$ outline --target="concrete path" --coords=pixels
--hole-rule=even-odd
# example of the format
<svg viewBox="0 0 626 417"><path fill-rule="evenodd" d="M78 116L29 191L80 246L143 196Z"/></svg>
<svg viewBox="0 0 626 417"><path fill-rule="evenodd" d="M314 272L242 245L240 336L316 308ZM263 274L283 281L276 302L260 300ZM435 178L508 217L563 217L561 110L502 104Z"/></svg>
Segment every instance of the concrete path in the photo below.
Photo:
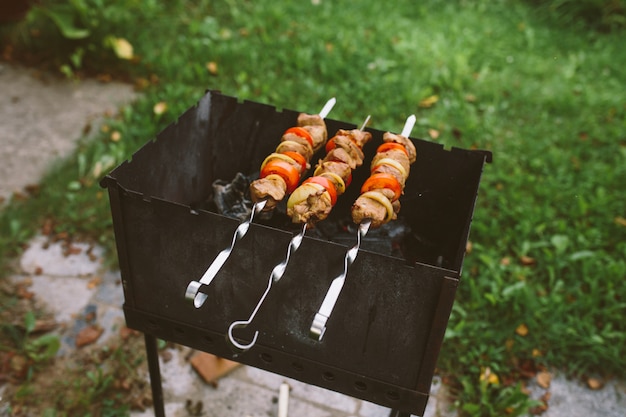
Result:
<svg viewBox="0 0 626 417"><path fill-rule="evenodd" d="M93 80L71 81L33 70L16 67L0 62L0 199L7 199L15 192L20 192L27 186L37 182L50 166L73 151L84 130L97 129L97 122L105 114L114 114L120 104L129 102L135 95L131 87L120 83L101 83Z"/></svg>
<svg viewBox="0 0 626 417"><path fill-rule="evenodd" d="M7 198L27 185L36 183L50 165L73 150L86 125L95 124L104 113L115 111L115 106L130 101L134 96L129 86L120 84L102 84L91 81L72 82L55 79L44 75L34 76L32 71L0 64L0 130L0 196ZM72 355L77 329L76 318L88 312L94 315L103 332L93 343L101 344L118 335L124 323L121 307L123 299L119 273L102 268L102 249L80 243L73 243L73 250L69 252L58 242L52 242L43 236L37 236L19 260L19 270L11 278L16 285L26 286L38 302L45 306L63 326L57 328L63 342L60 355ZM168 350L168 360L161 363L167 417L188 417L187 405L202 402L205 416L276 416L278 388L286 378L243 365L220 380L217 388L205 383L189 365L189 348L175 347ZM593 391L556 373L548 388L542 388L534 381L530 387L535 398L549 398L545 417L626 417L626 385L620 382L610 382L602 389ZM292 380L287 380L291 388L289 415L312 417L385 417L390 411L379 406ZM445 387L435 378L426 415L430 417L453 416L445 399ZM152 417L152 410L133 412L132 417ZM0 386L0 417L3 413L3 391ZM147 374L145 367L137 371Z"/></svg>

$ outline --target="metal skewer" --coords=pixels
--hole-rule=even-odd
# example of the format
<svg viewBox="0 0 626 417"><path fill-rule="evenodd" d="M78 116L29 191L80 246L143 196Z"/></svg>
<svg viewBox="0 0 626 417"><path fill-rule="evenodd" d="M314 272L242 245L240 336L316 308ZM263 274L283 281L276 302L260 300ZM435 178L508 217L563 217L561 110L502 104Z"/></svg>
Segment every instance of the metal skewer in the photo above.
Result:
<svg viewBox="0 0 626 417"><path fill-rule="evenodd" d="M246 344L239 343L233 336L233 331L237 328L245 328L251 323L270 291L273 283L279 281L282 277L291 256L300 246L307 228L307 223L304 223L301 232L292 238L288 247L285 260L275 266L270 275L267 287L250 316L247 320L240 320L232 322L228 330L228 337L232 345L241 350L245 351L253 347L256 342L259 332L255 331L254 337L250 343Z"/></svg>
<svg viewBox="0 0 626 417"><path fill-rule="evenodd" d="M312 338L321 341L326 330L326 323L331 315L340 293L344 285L348 270L357 257L360 246L362 240L368 232L372 223L372 219L365 219L358 225L357 243L347 251L344 260L344 268L342 273L333 280L319 310L315 315L309 333ZM407 118L403 129L401 135L408 138L413 128L416 121L415 115L412 115Z"/></svg>
<svg viewBox="0 0 626 417"><path fill-rule="evenodd" d="M233 331L237 328L245 328L250 324L269 293L273 284L281 279L285 271L291 257L299 248L303 240L305 234L308 227L308 223L303 223L301 232L293 237L289 243L285 259L274 267L270 275L267 287L250 316L247 320L240 320L232 322L228 330L228 338L232 345L241 350L245 351L253 347L256 342L259 332L255 331L252 341L246 344L239 343L233 335ZM359 130L364 130L372 115L368 115Z"/></svg>
<svg viewBox="0 0 626 417"><path fill-rule="evenodd" d="M199 291L204 286L208 286L212 281L228 259L236 243L244 237L248 231L255 215L265 207L267 200L263 200L253 205L250 216L247 220L239 225L235 231L230 247L225 249L220 252L208 268L199 281L191 281L188 286L185 292L185 299L192 301L196 308L200 308L209 296ZM336 103L336 98L333 97L326 102L322 109L318 114L322 119L326 118Z"/></svg>

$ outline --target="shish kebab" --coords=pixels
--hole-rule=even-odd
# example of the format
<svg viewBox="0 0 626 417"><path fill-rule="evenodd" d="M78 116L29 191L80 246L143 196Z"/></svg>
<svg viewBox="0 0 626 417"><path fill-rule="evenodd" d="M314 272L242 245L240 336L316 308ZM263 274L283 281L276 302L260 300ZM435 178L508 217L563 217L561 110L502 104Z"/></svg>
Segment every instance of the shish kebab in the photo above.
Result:
<svg viewBox="0 0 626 417"><path fill-rule="evenodd" d="M333 280L320 308L315 316L310 329L310 336L314 339L321 341L326 330L326 323L330 316L345 282L349 267L357 257L361 241L371 227L376 228L396 218L400 208L399 198L403 192L406 180L409 174L410 166L416 159L416 149L409 137L416 120L415 116L411 114L407 119L400 135L387 132L383 135L383 144L379 146L371 164L371 174L361 188L361 194L352 206L351 211L353 222L358 225L357 242L345 255L343 272Z"/></svg>
<svg viewBox="0 0 626 417"><path fill-rule="evenodd" d="M346 130L341 129L326 144L326 156L318 163L313 175L302 183L290 196L287 203L287 213L292 219L293 223L302 223L302 231L294 236L289 243L285 259L274 267L270 275L266 289L247 320L240 320L232 322L228 330L228 337L232 345L243 352L249 349L256 343L259 332L255 331L252 341L246 344L241 343L234 338L233 331L237 328L245 328L251 323L270 291L274 282L278 282L282 278L291 257L300 247L307 229L313 227L318 222L325 219L331 211L337 200L338 196L344 193L346 188L352 182L352 170L362 165L364 158L362 148L371 138L371 133L363 131L371 116L367 116L360 129Z"/></svg>
<svg viewBox="0 0 626 417"><path fill-rule="evenodd" d="M286 129L275 152L269 155L261 164L260 177L251 183L250 188L251 196L254 203L249 218L238 226L233 236L230 246L219 253L199 281L191 281L186 289L185 298L193 302L196 308L200 308L209 296L199 291L202 287L210 284L229 257L236 243L245 236L256 214L260 212L273 210L280 201L297 187L304 172L309 168L312 155L326 143L328 136L324 120L337 102L334 97L327 101L318 115L299 113L297 120L297 126Z"/></svg>

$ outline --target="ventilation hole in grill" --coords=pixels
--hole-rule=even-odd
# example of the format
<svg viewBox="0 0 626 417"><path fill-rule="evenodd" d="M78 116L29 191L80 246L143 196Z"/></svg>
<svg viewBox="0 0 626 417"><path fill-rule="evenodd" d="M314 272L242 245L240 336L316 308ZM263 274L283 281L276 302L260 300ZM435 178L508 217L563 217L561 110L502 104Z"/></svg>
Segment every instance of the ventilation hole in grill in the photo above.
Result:
<svg viewBox="0 0 626 417"><path fill-rule="evenodd" d="M301 363L297 362L293 362L291 365L294 370L300 372L303 370L303 365Z"/></svg>
<svg viewBox="0 0 626 417"><path fill-rule="evenodd" d="M210 346L212 346L214 343L214 341L212 337L210 336L206 336L205 339L205 343Z"/></svg>
<svg viewBox="0 0 626 417"><path fill-rule="evenodd" d="M184 334L185 333L184 329L180 328L181 327L176 327L175 330L176 333L180 335Z"/></svg>
<svg viewBox="0 0 626 417"><path fill-rule="evenodd" d="M399 399L399 393L396 391L391 390L386 392L386 396L389 400L394 401L400 400Z"/></svg>
<svg viewBox="0 0 626 417"><path fill-rule="evenodd" d="M260 359L265 362L267 363L271 363L273 360L273 356L267 353L261 353L260 355Z"/></svg>
<svg viewBox="0 0 626 417"><path fill-rule="evenodd" d="M359 391L366 391L367 389L367 384L361 381L357 381L354 383L354 387Z"/></svg>
<svg viewBox="0 0 626 417"><path fill-rule="evenodd" d="M335 376L332 372L328 372L328 371L322 374L323 379L327 381L333 381L335 380Z"/></svg>

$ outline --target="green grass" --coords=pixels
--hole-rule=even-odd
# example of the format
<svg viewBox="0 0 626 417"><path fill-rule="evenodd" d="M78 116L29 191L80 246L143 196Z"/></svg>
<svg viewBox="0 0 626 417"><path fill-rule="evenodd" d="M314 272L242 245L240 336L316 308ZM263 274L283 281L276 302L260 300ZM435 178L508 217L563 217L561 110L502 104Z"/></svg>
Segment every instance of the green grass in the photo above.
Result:
<svg viewBox="0 0 626 417"><path fill-rule="evenodd" d="M459 408L474 416L524 413L529 405L518 386L522 366L554 366L580 376L594 373L625 378L626 361L621 347L626 344L626 259L626 200L620 196L626 176L626 114L623 33L601 33L557 19L518 1L396 1L392 7L377 1L350 2L290 2L225 0L168 3L167 9L151 1L136 17L141 24L127 26L128 15L101 27L102 36L113 35L129 39L140 61L124 67L132 77L159 79L145 90L143 97L106 123L110 130L81 145L78 153L45 177L38 195L9 205L0 216L2 257L15 256L14 242L24 242L46 218L54 219L56 230L95 237L112 250L113 240L106 196L96 183L106 170L126 158L210 88L245 99L269 103L284 108L313 111L332 95L340 100L332 117L357 123L367 114L373 114L373 128L395 130L411 112L419 117L413 136L433 139L448 146L490 149L495 161L485 169L471 233L472 250L466 258L463 277L439 362L439 372L456 382ZM103 73L120 69L99 66L96 54L94 60L84 60L76 71ZM499 384L479 380L487 368L499 376ZM152 106L161 100L169 104L166 114L155 116ZM433 107L419 107L421 99L438 96ZM217 63L217 75L207 72L207 62ZM521 324L529 330L525 337L515 332ZM119 142L110 140L113 130L121 134Z"/></svg>

